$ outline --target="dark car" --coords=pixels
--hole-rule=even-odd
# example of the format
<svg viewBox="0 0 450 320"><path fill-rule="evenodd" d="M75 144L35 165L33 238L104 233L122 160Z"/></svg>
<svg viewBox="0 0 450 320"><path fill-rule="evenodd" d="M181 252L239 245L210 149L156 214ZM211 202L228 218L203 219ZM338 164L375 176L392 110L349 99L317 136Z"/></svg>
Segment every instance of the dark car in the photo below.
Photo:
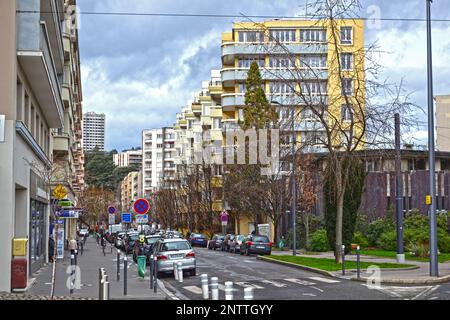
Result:
<svg viewBox="0 0 450 320"><path fill-rule="evenodd" d="M230 247L233 240L234 240L235 236L234 234L227 234L225 237L223 242L222 243L222 251L226 251L228 252L230 251Z"/></svg>
<svg viewBox="0 0 450 320"><path fill-rule="evenodd" d="M263 235L249 235L243 242L241 246L240 254L243 254L248 255L252 253L261 254L265 254L270 255L271 253L272 247L272 243L267 236Z"/></svg>
<svg viewBox="0 0 450 320"><path fill-rule="evenodd" d="M133 261L137 263L137 256L144 255L146 256L147 263L150 263L150 259L154 244L159 240L164 238L163 237L159 235L151 235L149 236L145 236L145 241L143 245L139 244L139 242L136 242L134 247L133 250Z"/></svg>
<svg viewBox="0 0 450 320"><path fill-rule="evenodd" d="M207 239L205 235L196 233L192 233L188 239L191 245L192 246L196 246L207 247Z"/></svg>
<svg viewBox="0 0 450 320"><path fill-rule="evenodd" d="M213 238L209 241L208 245L208 249L212 250L221 249L222 247L222 243L224 240L225 236L217 234L213 236Z"/></svg>

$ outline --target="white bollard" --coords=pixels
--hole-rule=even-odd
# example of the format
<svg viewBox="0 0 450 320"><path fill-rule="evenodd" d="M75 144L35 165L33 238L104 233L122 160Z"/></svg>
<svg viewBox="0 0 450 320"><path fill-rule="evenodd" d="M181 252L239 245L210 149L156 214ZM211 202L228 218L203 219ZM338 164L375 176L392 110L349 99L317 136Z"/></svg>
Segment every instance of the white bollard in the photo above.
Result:
<svg viewBox="0 0 450 320"><path fill-rule="evenodd" d="M219 300L219 295L218 278L216 277L212 277L211 280L211 296L212 300Z"/></svg>
<svg viewBox="0 0 450 320"><path fill-rule="evenodd" d="M225 300L233 300L234 298L233 293L233 282L225 282Z"/></svg>
<svg viewBox="0 0 450 320"><path fill-rule="evenodd" d="M208 276L207 274L203 274L201 275L201 279L202 295L204 300L208 300L209 298L209 293L208 280Z"/></svg>
<svg viewBox="0 0 450 320"><path fill-rule="evenodd" d="M174 278L177 282L179 278L178 277L178 266L177 262L174 262L173 265L174 274Z"/></svg>
<svg viewBox="0 0 450 320"><path fill-rule="evenodd" d="M244 288L244 300L253 300L254 296L253 298L253 288L251 287L246 287L248 288Z"/></svg>
<svg viewBox="0 0 450 320"><path fill-rule="evenodd" d="M182 263L180 262L177 263L178 275L178 280L181 284L183 281L183 270Z"/></svg>

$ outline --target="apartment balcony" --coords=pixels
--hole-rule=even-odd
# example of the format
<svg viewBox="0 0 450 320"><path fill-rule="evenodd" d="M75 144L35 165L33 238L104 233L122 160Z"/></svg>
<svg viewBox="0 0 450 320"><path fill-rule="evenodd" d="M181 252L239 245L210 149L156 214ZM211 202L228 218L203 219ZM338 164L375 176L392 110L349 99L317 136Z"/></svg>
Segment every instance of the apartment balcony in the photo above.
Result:
<svg viewBox="0 0 450 320"><path fill-rule="evenodd" d="M254 43L232 42L224 42L222 45L222 60L225 65L233 64L236 56L249 55L268 55L299 54L326 54L328 51L328 45L325 43L285 43L282 48L281 46L275 43Z"/></svg>
<svg viewBox="0 0 450 320"><path fill-rule="evenodd" d="M328 73L327 69L300 69L272 68L262 68L260 71L262 79L271 81L281 80L312 79L316 80L317 79L325 80L328 79ZM246 81L249 68L226 68L221 70L222 82L224 87L233 87L237 81L242 82Z"/></svg>
<svg viewBox="0 0 450 320"><path fill-rule="evenodd" d="M201 114L202 110L202 105L199 103L192 103L191 108L192 106L192 110L194 114Z"/></svg>
<svg viewBox="0 0 450 320"><path fill-rule="evenodd" d="M222 83L219 81L213 81L215 82L210 82L209 87L209 91L212 98L215 99L220 98L220 96L222 93Z"/></svg>
<svg viewBox="0 0 450 320"><path fill-rule="evenodd" d="M229 93L225 94L222 94L222 105L223 111L234 111L236 106L244 106L245 104L245 95L241 93Z"/></svg>
<svg viewBox="0 0 450 320"><path fill-rule="evenodd" d="M58 134L53 137L53 148L54 152L59 154L63 153L67 154L69 153L70 145L70 138L68 134Z"/></svg>
<svg viewBox="0 0 450 320"><path fill-rule="evenodd" d="M50 127L55 128L59 128L63 127L63 106L61 94L61 87L58 78L50 43L47 29L45 23L39 21L39 16L22 14L18 16L18 28L17 53L19 62L24 71L32 89Z"/></svg>
<svg viewBox="0 0 450 320"><path fill-rule="evenodd" d="M183 119L179 121L179 124L180 128L184 128L184 130L187 126L187 120L185 119Z"/></svg>
<svg viewBox="0 0 450 320"><path fill-rule="evenodd" d="M202 116L201 119L201 123L203 127L211 127L212 125L212 121L210 116Z"/></svg>
<svg viewBox="0 0 450 320"><path fill-rule="evenodd" d="M217 106L211 106L211 110L210 115L212 117L217 117L221 118L223 114L222 111L222 107L220 104L219 106L215 105Z"/></svg>
<svg viewBox="0 0 450 320"><path fill-rule="evenodd" d="M222 129L213 129L210 131L211 137L210 135L211 141L222 141L223 139L223 134Z"/></svg>

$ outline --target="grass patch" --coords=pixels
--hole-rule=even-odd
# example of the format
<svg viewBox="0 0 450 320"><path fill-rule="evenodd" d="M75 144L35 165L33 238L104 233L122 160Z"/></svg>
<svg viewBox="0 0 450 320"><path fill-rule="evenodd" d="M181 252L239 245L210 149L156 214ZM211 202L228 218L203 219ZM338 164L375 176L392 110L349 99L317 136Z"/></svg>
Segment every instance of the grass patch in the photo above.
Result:
<svg viewBox="0 0 450 320"><path fill-rule="evenodd" d="M338 271L342 270L342 263L336 264L334 259L324 258L316 258L297 256L286 256L270 255L269 258L276 260L288 262L310 267L326 271ZM393 263L383 263L365 262L361 261L361 268L365 269L371 266L375 265L382 269L391 268L399 268L412 267L412 265L401 264ZM357 265L356 261L346 261L346 269L356 269Z"/></svg>
<svg viewBox="0 0 450 320"><path fill-rule="evenodd" d="M380 257L390 258L394 258L395 260L397 254L395 251L391 251L381 250L373 249L375 250L361 250L361 255L366 255ZM429 258L425 258L417 257L410 254L412 253L406 252L405 253L405 258L406 260L422 262L429 262ZM439 263L443 263L449 261L450 261L450 254L448 253L441 253L438 255L438 259Z"/></svg>

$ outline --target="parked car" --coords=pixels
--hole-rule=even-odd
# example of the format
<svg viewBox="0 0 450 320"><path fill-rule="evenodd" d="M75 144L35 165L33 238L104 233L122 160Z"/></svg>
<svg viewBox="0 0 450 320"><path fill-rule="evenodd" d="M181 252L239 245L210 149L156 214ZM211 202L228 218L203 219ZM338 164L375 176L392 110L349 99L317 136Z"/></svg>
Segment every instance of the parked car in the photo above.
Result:
<svg viewBox="0 0 450 320"><path fill-rule="evenodd" d="M245 241L246 237L243 235L236 235L233 240L230 244L230 249L229 251L233 253L237 253L240 252L243 241Z"/></svg>
<svg viewBox="0 0 450 320"><path fill-rule="evenodd" d="M192 246L196 245L198 246L207 247L207 239L205 235L196 233L192 233L188 239L191 245Z"/></svg>
<svg viewBox="0 0 450 320"><path fill-rule="evenodd" d="M225 237L225 236L218 234L214 235L213 238L209 241L208 245L208 249L212 250L221 249L222 247L222 243Z"/></svg>
<svg viewBox="0 0 450 320"><path fill-rule="evenodd" d="M272 247L272 243L267 236L263 235L249 235L243 242L241 246L240 255L244 254L248 256L248 255L252 253L261 254L266 254L270 255L271 253Z"/></svg>
<svg viewBox="0 0 450 320"><path fill-rule="evenodd" d="M184 239L177 238L169 239L165 238L159 240L155 243L153 253L157 258L157 267L158 273L173 273L173 266L174 262L181 262L182 264L183 271L186 271L189 275L194 276L196 275L196 262L195 253L188 241Z"/></svg>
<svg viewBox="0 0 450 320"><path fill-rule="evenodd" d="M223 242L222 243L222 248L221 246L222 251L226 251L229 252L230 250L230 246L232 241L234 240L235 236L234 234L227 234L225 237Z"/></svg>
<svg viewBox="0 0 450 320"><path fill-rule="evenodd" d="M82 237L88 237L89 235L89 230L86 228L82 228L79 232L79 236Z"/></svg>
<svg viewBox="0 0 450 320"><path fill-rule="evenodd" d="M153 249L154 245L158 240L162 239L162 237L158 235L151 235L145 237L145 241L144 245L140 245L136 243L133 249L133 261L137 263L137 256L144 255L146 256L147 263L151 262L150 261L150 259Z"/></svg>

